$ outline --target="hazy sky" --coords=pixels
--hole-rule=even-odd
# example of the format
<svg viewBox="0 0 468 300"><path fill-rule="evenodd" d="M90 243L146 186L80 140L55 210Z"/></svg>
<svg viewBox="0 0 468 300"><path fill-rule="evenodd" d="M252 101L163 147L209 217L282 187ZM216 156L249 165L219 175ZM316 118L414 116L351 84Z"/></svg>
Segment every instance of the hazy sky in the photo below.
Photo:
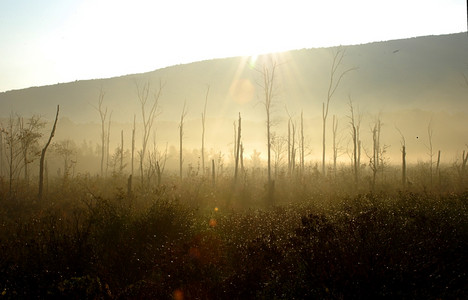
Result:
<svg viewBox="0 0 468 300"><path fill-rule="evenodd" d="M313 0L305 1L287 0L283 1L267 0L126 0L0 0L0 91L85 79L100 78L150 71L167 66L218 57L239 56L292 49L354 44L427 35L434 35L466 31L466 0L399 0L389 1L367 0Z"/></svg>

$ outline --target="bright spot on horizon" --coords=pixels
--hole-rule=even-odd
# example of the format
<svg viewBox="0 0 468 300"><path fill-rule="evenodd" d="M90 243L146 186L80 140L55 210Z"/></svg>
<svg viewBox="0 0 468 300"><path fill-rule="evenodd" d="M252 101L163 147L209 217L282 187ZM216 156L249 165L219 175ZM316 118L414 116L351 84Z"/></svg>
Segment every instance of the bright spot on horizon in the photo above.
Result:
<svg viewBox="0 0 468 300"><path fill-rule="evenodd" d="M124 1L102 0L61 1L57 0L31 1L22 0L8 1L0 3L0 56L4 58L0 63L0 92L8 90L87 79L105 78L149 71L173 65L209 59L236 56L251 56L252 62L258 54L296 49L356 44L427 35L447 34L466 31L466 4L458 0L424 0L406 1L400 0L384 3L367 0L347 1L313 1L298 0L286 1L248 0L230 1L204 0L194 1L183 0L167 1L136 0L131 2Z"/></svg>

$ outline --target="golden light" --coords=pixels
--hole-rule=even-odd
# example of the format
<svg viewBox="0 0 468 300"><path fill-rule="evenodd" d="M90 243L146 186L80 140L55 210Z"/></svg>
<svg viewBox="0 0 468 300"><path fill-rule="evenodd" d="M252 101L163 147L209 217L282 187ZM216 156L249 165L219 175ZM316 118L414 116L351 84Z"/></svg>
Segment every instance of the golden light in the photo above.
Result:
<svg viewBox="0 0 468 300"><path fill-rule="evenodd" d="M256 53L254 56L253 54L250 58L249 62L249 66L252 68L254 68L257 60L258 59L258 55Z"/></svg>
<svg viewBox="0 0 468 300"><path fill-rule="evenodd" d="M217 226L217 222L216 220L212 218L212 219L209 220L209 226L213 228Z"/></svg>
<svg viewBox="0 0 468 300"><path fill-rule="evenodd" d="M173 292L173 299L176 300L182 300L184 299L184 295L182 291L183 290L177 289Z"/></svg>
<svg viewBox="0 0 468 300"><path fill-rule="evenodd" d="M239 79L234 79L230 86L229 93L230 97L237 103L240 104L244 104L250 102L253 98L254 100L255 92L255 87L251 82L249 79L243 78L237 78Z"/></svg>

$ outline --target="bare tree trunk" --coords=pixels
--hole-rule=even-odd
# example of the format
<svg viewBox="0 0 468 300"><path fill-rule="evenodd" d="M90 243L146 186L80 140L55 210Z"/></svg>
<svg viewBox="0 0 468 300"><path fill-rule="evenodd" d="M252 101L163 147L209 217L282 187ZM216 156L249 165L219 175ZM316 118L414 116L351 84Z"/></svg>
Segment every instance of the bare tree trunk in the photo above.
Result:
<svg viewBox="0 0 468 300"><path fill-rule="evenodd" d="M123 172L123 163L124 147L124 137L123 130L121 130L121 138L120 155L120 166L119 171L120 169L120 173Z"/></svg>
<svg viewBox="0 0 468 300"><path fill-rule="evenodd" d="M337 49L333 57L331 69L330 74L330 79L327 93L327 97L326 102L322 102L322 122L323 120L322 129L322 174L326 175L325 174L326 152L326 122L329 110L330 101L335 93L344 75L351 71L357 68L350 68L338 73L338 70L342 63L342 60L345 54L345 51L341 49Z"/></svg>
<svg viewBox="0 0 468 300"><path fill-rule="evenodd" d="M372 151L372 156L368 155L370 159L370 163L369 164L371 169L373 173L372 182L372 191L376 190L375 189L377 174L380 168L381 159L380 158L380 153L381 151L380 144L381 122L380 117L380 115L375 122L374 126L371 131L372 133L373 146Z"/></svg>
<svg viewBox="0 0 468 300"><path fill-rule="evenodd" d="M131 150L131 174L133 177L134 173L134 161L135 143L135 129L136 123L135 125L136 120L136 116L134 114L134 119L132 131L132 135Z"/></svg>
<svg viewBox="0 0 468 300"><path fill-rule="evenodd" d="M186 110L186 102L184 102L183 111L182 109L181 117L179 125L179 168L180 178L182 181L183 175L183 131L184 119L187 113Z"/></svg>
<svg viewBox="0 0 468 300"><path fill-rule="evenodd" d="M134 174L134 162L135 142L135 134L136 120L136 116L134 113L134 119L132 131L131 151L131 173L128 178L127 187L127 195L130 197L132 194L132 182Z"/></svg>
<svg viewBox="0 0 468 300"><path fill-rule="evenodd" d="M436 172L437 180L440 187L440 185L440 158L441 152L439 149L438 153L436 167Z"/></svg>
<svg viewBox="0 0 468 300"><path fill-rule="evenodd" d="M241 115L239 111L238 129L237 138L237 142L235 154L235 165L234 184L238 183L237 182L238 174L238 169L240 154L240 148L241 142L240 144L241 136Z"/></svg>
<svg viewBox="0 0 468 300"><path fill-rule="evenodd" d="M402 155L402 186L405 187L406 187L407 180L406 169L406 141L404 136L400 130L400 129L396 127L396 129L399 133L401 137L401 141L402 151L401 149Z"/></svg>
<svg viewBox="0 0 468 300"><path fill-rule="evenodd" d="M267 200L270 205L274 204L274 182L272 181L271 168L271 154L272 138L271 127L272 129L271 110L273 105L274 89L274 85L275 73L277 65L276 62L272 62L270 67L267 67L264 63L262 70L256 70L261 73L263 82L260 85L264 93L264 98L262 102L264 106L266 115L266 123L267 145L267 163L268 181L266 186L267 188Z"/></svg>
<svg viewBox="0 0 468 300"><path fill-rule="evenodd" d="M406 187L407 180L406 169L406 146L404 145L402 145L402 183L403 187Z"/></svg>
<svg viewBox="0 0 468 300"><path fill-rule="evenodd" d="M105 111L102 106L105 94L105 93L101 87L98 100L98 106L96 107L93 106L98 112L100 116L101 124L101 167L100 172L101 176L104 176L104 170L105 150L105 143L106 137L105 126L105 122L107 115L107 108L106 106Z"/></svg>
<svg viewBox="0 0 468 300"><path fill-rule="evenodd" d="M359 177L361 165L361 157L362 143L360 139L359 138L360 134L359 133L359 129L357 129L357 133L358 147L358 154L357 161L358 173L357 171L358 177L358 181L359 179Z"/></svg>
<svg viewBox="0 0 468 300"><path fill-rule="evenodd" d="M202 114L202 150L201 148L202 166L203 171L202 173L204 176L205 172L205 149L204 145L205 133L205 129L206 113L208 97L210 86L208 86L205 98L204 110Z"/></svg>
<svg viewBox="0 0 468 300"><path fill-rule="evenodd" d="M303 111L301 111L301 153L300 157L301 169L301 176L304 172L305 168L305 161L304 144L304 134L303 117Z"/></svg>
<svg viewBox="0 0 468 300"><path fill-rule="evenodd" d="M295 146L296 144L295 140L296 124L294 123L292 123L292 132L291 157L291 165L293 175L295 172L295 167L296 163L295 159L296 157L296 150Z"/></svg>
<svg viewBox="0 0 468 300"><path fill-rule="evenodd" d="M361 146L359 138L360 119L360 113L356 116L351 98L349 99L350 116L349 116L351 128L351 135L353 144L353 148L352 161L354 177L355 185L357 187L359 183L359 178L360 156Z"/></svg>
<svg viewBox="0 0 468 300"><path fill-rule="evenodd" d="M236 121L234 121L233 124L233 139L234 137L233 145L233 149L232 156L235 164L236 155L237 145L237 130Z"/></svg>
<svg viewBox="0 0 468 300"><path fill-rule="evenodd" d="M325 152L326 150L326 139L325 135L326 131L326 121L328 113L328 103L330 102L327 102L327 110L325 114L325 105L323 102L322 109L322 174L325 175L325 164L326 156Z"/></svg>
<svg viewBox="0 0 468 300"><path fill-rule="evenodd" d="M462 160L461 164L459 177L460 181L460 186L464 187L464 182L466 174L466 167L468 160L468 153L464 150L462 154Z"/></svg>
<svg viewBox="0 0 468 300"><path fill-rule="evenodd" d="M108 174L109 161L110 143L110 130L111 126L112 110L109 116L108 126L107 130L106 147L106 166L105 175L107 178Z"/></svg>
<svg viewBox="0 0 468 300"><path fill-rule="evenodd" d="M244 169L243 156L244 148L242 142L240 145L240 160L241 168L241 172L244 173Z"/></svg>
<svg viewBox="0 0 468 300"><path fill-rule="evenodd" d="M46 144L42 150L41 153L40 163L39 176L39 187L38 196L39 200L41 200L43 195L43 182L44 178L43 174L44 170L44 162L47 149L49 146L51 141L55 134L56 126L58 118L59 112L59 105L57 105L57 110L55 119L51 133L49 138Z"/></svg>
<svg viewBox="0 0 468 300"><path fill-rule="evenodd" d="M45 160L44 167L44 175L45 189L46 194L48 194L49 188L49 173L48 162L49 161Z"/></svg>
<svg viewBox="0 0 468 300"><path fill-rule="evenodd" d="M288 175L291 176L291 169L292 171L291 164L291 118L289 115L288 124L288 159Z"/></svg>
<svg viewBox="0 0 468 300"><path fill-rule="evenodd" d="M333 137L333 173L334 178L336 178L337 168L337 160L338 152L336 140L337 136L338 121L335 115L333 115L332 129Z"/></svg>
<svg viewBox="0 0 468 300"><path fill-rule="evenodd" d="M373 135L373 169L372 167L373 175L372 190L376 189L375 188L376 180L376 176L379 169L380 160L379 156L380 150L379 139L380 141L380 120L379 118L374 126L372 133Z"/></svg>
<svg viewBox="0 0 468 300"><path fill-rule="evenodd" d="M429 152L428 154L430 158L430 181L431 189L433 186L433 155L434 157L432 139L433 135L432 124L432 119L431 119L428 125L427 132L428 130L428 138L429 144L430 145L426 146Z"/></svg>
<svg viewBox="0 0 468 300"><path fill-rule="evenodd" d="M3 163L4 151L3 132L1 129L0 132L0 177L3 177L3 171L4 165Z"/></svg>
<svg viewBox="0 0 468 300"><path fill-rule="evenodd" d="M140 168L141 182L144 186L144 162L148 140L151 132L152 127L158 111L158 105L161 94L163 87L162 81L159 84L159 89L153 94L154 102L150 105L148 114L146 117L146 106L149 95L150 89L150 84L151 83L147 82L140 88L137 83L137 93L138 99L140 103L142 116L143 126L143 131L142 148L140 154Z"/></svg>
<svg viewBox="0 0 468 300"><path fill-rule="evenodd" d="M359 171L358 152L357 146L358 148L357 134L357 130L355 126L353 125L352 129L353 145L353 160L354 174L354 178L356 186L358 185L359 179L358 171Z"/></svg>
<svg viewBox="0 0 468 300"><path fill-rule="evenodd" d="M215 162L213 158L212 161L212 184L214 188L215 185L216 180L215 182L216 175L215 172Z"/></svg>

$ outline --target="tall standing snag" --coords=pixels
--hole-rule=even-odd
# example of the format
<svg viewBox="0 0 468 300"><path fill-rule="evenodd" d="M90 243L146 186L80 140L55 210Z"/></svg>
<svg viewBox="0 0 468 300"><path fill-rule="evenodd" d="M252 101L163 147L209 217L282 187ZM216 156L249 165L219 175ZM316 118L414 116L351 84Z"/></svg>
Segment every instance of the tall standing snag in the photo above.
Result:
<svg viewBox="0 0 468 300"><path fill-rule="evenodd" d="M202 173L204 176L205 172L205 150L204 146L205 128L206 113L208 97L210 86L208 86L205 98L204 110L202 114L202 141L201 150L202 168Z"/></svg>
<svg viewBox="0 0 468 300"><path fill-rule="evenodd" d="M101 87L101 89L99 95L98 102L98 106L96 107L93 106L98 112L100 116L101 122L101 156L100 173L102 177L104 174L104 166L106 143L106 138L105 123L107 115L107 106L104 110L102 106L105 94Z"/></svg>
<svg viewBox="0 0 468 300"><path fill-rule="evenodd" d="M332 126L333 140L333 175L336 180L337 169L337 166L338 150L337 140L338 120L334 114L333 116Z"/></svg>
<svg viewBox="0 0 468 300"><path fill-rule="evenodd" d="M369 165L373 173L372 182L372 189L374 192L377 176L378 171L383 167L381 155L383 154L383 150L381 149L380 144L381 131L382 123L379 115L376 120L374 124L374 126L371 130L372 134L373 144L372 157L370 157L370 161Z"/></svg>
<svg viewBox="0 0 468 300"><path fill-rule="evenodd" d="M237 182L238 172L239 161L241 149L241 115L239 111L238 129L237 134L236 148L235 153L235 165L234 184L238 183Z"/></svg>
<svg viewBox="0 0 468 300"><path fill-rule="evenodd" d="M144 161L148 142L151 130L155 119L158 113L158 106L159 100L163 86L161 80L159 84L159 89L153 94L154 102L149 106L149 110L147 115L147 104L150 92L150 84L151 83L147 82L141 87L136 83L137 93L138 99L140 103L142 116L143 126L143 133L142 148L140 152L140 173L142 186L144 182Z"/></svg>
<svg viewBox="0 0 468 300"><path fill-rule="evenodd" d="M359 180L360 156L360 147L361 143L360 138L360 130L361 116L358 110L356 117L352 100L349 97L349 101L350 115L349 115L351 130L351 134L353 145L353 150L352 157L353 167L354 179L356 187L358 186Z"/></svg>
<svg viewBox="0 0 468 300"><path fill-rule="evenodd" d="M274 184L272 180L271 173L271 126L272 128L271 111L273 102L274 92L273 94L274 85L275 73L277 65L274 61L269 69L266 65L263 65L262 71L260 71L263 78L263 83L261 84L264 94L264 99L262 103L264 106L266 114L267 145L267 163L268 177L267 188L268 200L273 203L273 194Z"/></svg>
<svg viewBox="0 0 468 300"><path fill-rule="evenodd" d="M41 153L40 161L39 178L39 188L38 197L40 201L42 199L43 191L43 179L44 165L45 157L47 149L49 146L53 137L54 137L59 113L59 105L57 105L57 110L55 119L51 133L49 138L46 144L42 150Z"/></svg>
<svg viewBox="0 0 468 300"><path fill-rule="evenodd" d="M322 174L325 174L325 162L326 156L325 152L326 148L326 123L329 111L329 107L330 101L335 93L344 75L351 71L356 70L356 68L350 68L340 72L339 69L342 63L342 60L345 54L345 50L339 48L334 54L331 68L329 85L328 88L326 102L322 102L322 122L323 120L322 129Z"/></svg>
<svg viewBox="0 0 468 300"><path fill-rule="evenodd" d="M406 160L406 141L404 136L400 130L400 129L397 128L398 132L400 133L401 139L401 143L402 151L401 149L402 155L402 183L403 187L405 187L407 182Z"/></svg>
<svg viewBox="0 0 468 300"><path fill-rule="evenodd" d="M181 181L183 177L183 135L184 132L183 131L184 119L187 114L186 107L186 102L184 102L183 109L181 115L179 126L179 167L180 177Z"/></svg>
<svg viewBox="0 0 468 300"><path fill-rule="evenodd" d="M305 167L305 162L304 143L304 130L303 115L303 111L301 111L301 126L300 130L301 148L300 162L301 166L301 176L303 175Z"/></svg>
<svg viewBox="0 0 468 300"><path fill-rule="evenodd" d="M431 189L433 186L433 163L434 165L433 159L434 155L433 144L433 136L432 121L432 117L431 120L430 120L427 128L428 138L428 145L426 145L427 151L428 149L428 153L430 160L429 170L430 172L430 181Z"/></svg>

